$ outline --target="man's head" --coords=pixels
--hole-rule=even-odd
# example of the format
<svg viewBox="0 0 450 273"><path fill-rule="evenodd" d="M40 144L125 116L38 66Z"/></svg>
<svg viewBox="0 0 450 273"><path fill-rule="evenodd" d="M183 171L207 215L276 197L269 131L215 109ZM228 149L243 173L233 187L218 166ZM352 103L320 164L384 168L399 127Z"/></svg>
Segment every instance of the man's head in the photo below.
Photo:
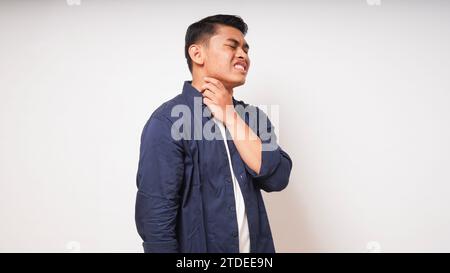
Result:
<svg viewBox="0 0 450 273"><path fill-rule="evenodd" d="M187 30L185 38L185 54L189 68L193 76L201 77L206 76L215 78L219 80L228 88L233 88L244 84L248 70L250 66L250 60L248 56L248 51L249 47L244 38L247 31L247 25L240 17L231 15L214 15L203 19L190 25Z"/></svg>

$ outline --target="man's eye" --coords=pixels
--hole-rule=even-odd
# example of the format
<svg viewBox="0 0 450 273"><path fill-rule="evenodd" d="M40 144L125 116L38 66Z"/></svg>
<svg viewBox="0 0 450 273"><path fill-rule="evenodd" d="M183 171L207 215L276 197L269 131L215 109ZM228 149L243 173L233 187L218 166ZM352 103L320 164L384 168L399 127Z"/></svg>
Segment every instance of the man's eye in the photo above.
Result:
<svg viewBox="0 0 450 273"><path fill-rule="evenodd" d="M230 47L236 49L237 47L238 46L231 45L227 45Z"/></svg>

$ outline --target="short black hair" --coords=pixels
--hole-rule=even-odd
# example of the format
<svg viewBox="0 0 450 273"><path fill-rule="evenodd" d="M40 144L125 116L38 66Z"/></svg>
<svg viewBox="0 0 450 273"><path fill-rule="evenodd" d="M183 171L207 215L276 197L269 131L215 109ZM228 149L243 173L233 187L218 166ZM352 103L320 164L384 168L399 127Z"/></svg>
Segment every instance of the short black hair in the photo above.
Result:
<svg viewBox="0 0 450 273"><path fill-rule="evenodd" d="M189 54L189 47L193 44L199 41L210 37L215 34L217 25L221 25L230 26L240 30L243 35L246 35L248 27L241 17L234 15L227 15L219 14L204 18L199 21L194 23L189 26L186 32L185 41L185 54L190 72L192 73L192 60Z"/></svg>

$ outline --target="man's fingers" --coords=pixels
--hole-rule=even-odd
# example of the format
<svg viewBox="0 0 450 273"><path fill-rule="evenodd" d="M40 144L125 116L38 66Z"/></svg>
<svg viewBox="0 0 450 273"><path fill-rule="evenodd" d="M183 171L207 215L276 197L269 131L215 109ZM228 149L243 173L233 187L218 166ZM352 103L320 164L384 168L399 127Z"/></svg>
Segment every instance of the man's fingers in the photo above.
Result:
<svg viewBox="0 0 450 273"><path fill-rule="evenodd" d="M206 98L207 98L213 103L217 104L217 101L214 93L213 93L209 90L205 90L203 93L203 97Z"/></svg>
<svg viewBox="0 0 450 273"><path fill-rule="evenodd" d="M210 92L215 93L219 90L218 89L214 84L210 83L205 83L207 84L202 85L201 90L202 88L202 93L207 90L212 91Z"/></svg>
<svg viewBox="0 0 450 273"><path fill-rule="evenodd" d="M215 94L215 93L208 89L206 89L202 92L203 96L209 97L207 98L213 99Z"/></svg>
<svg viewBox="0 0 450 273"><path fill-rule="evenodd" d="M208 106L214 104L214 102L210 99L206 97L204 97L203 100L204 104Z"/></svg>

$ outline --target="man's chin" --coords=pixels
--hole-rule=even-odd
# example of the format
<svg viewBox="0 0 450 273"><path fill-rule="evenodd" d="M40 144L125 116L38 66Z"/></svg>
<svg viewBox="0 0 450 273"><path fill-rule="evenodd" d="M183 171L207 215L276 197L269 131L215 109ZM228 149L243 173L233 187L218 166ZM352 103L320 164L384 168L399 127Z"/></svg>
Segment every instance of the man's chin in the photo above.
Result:
<svg viewBox="0 0 450 273"><path fill-rule="evenodd" d="M244 85L246 81L246 78L242 78L244 79L237 79L231 80L227 82L227 86L229 86L229 88L234 88Z"/></svg>

